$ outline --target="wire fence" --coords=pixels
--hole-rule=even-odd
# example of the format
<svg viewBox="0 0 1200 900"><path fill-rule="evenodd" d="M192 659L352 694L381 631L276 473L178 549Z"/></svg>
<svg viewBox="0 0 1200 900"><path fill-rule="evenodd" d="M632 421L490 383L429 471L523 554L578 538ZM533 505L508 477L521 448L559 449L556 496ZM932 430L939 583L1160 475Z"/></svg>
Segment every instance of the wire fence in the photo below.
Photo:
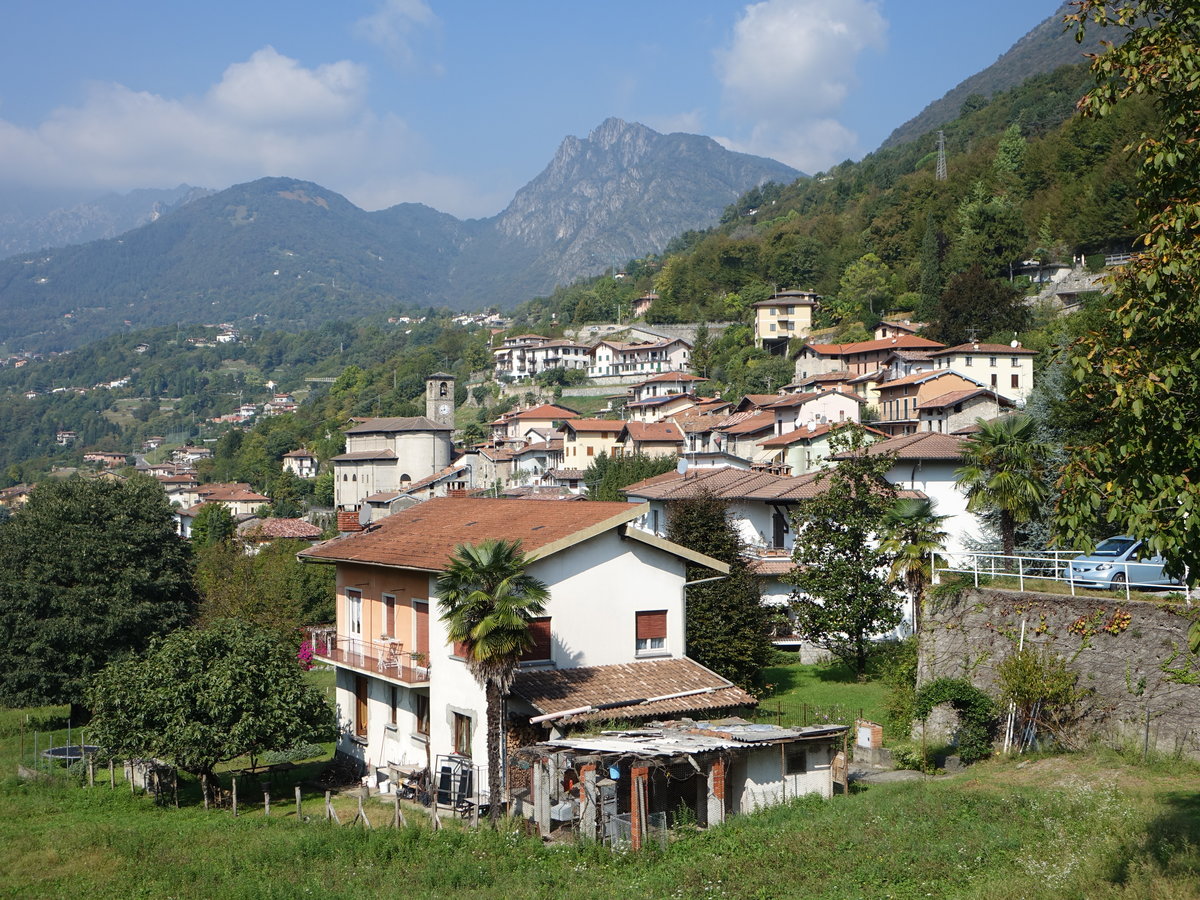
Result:
<svg viewBox="0 0 1200 900"><path fill-rule="evenodd" d="M863 708L837 704L829 705L817 705L803 702L794 698L783 697L762 700L757 708L750 712L744 717L761 724L772 724L786 728L805 727L815 725L852 725L858 720L863 718Z"/></svg>

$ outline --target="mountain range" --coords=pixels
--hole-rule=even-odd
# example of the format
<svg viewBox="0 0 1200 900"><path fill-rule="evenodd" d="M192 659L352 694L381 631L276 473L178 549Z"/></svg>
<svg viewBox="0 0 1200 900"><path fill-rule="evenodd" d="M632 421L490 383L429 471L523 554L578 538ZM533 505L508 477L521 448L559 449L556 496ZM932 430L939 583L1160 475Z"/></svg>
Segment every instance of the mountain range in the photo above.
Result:
<svg viewBox="0 0 1200 900"><path fill-rule="evenodd" d="M585 138L567 137L546 169L520 191L498 217L463 221L420 204L404 204L369 213L319 185L288 178L266 178L193 199L118 237L15 256L0 263L0 343L27 348L62 349L127 326L240 320L253 315L275 327L306 327L330 318L356 316L418 305L509 306L561 284L660 249L682 231L707 227L741 194L768 181L790 182L802 173L775 161L726 150L711 138L687 134L661 134L643 125L609 118Z"/></svg>

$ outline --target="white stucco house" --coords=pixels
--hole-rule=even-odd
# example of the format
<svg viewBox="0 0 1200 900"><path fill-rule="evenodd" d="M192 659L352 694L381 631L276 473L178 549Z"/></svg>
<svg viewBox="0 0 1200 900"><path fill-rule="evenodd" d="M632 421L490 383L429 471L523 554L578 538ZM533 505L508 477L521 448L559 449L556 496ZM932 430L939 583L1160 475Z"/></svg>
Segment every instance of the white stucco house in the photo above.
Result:
<svg viewBox="0 0 1200 900"><path fill-rule="evenodd" d="M552 721L541 727L530 718L626 698L594 691L618 669L622 686L661 677L660 664L670 664L671 678L687 684L686 695L622 705L605 713L611 718L698 715L753 703L753 699L729 682L684 657L684 593L688 563L727 573L727 566L635 527L646 506L627 503L570 503L527 500L439 498L392 515L361 532L345 535L300 553L302 561L336 565L337 629L313 636L318 658L335 666L340 754L382 774L395 767L422 767L439 759L486 780L485 695L466 665L463 648L449 644L439 614L436 581L458 544L494 539L519 539L532 562L528 571L547 585L551 594L543 616L530 624L535 646L526 656L504 713L505 728L525 740L560 736L563 730Z"/></svg>

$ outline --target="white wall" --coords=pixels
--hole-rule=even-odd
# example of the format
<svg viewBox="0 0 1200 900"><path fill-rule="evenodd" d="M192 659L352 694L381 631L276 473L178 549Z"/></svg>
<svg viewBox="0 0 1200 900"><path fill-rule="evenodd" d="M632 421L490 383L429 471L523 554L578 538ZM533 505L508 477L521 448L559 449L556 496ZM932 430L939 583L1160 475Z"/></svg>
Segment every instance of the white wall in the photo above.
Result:
<svg viewBox="0 0 1200 900"><path fill-rule="evenodd" d="M983 531L979 518L967 509L967 496L958 488L954 473L961 463L951 461L919 460L915 461L901 460L886 475L887 480L898 487L920 490L934 501L935 514L949 516L943 526L948 535L945 549L949 552L959 552L967 549L966 541L982 539Z"/></svg>
<svg viewBox="0 0 1200 900"><path fill-rule="evenodd" d="M777 745L758 749L743 756L735 757L731 775L731 787L734 813L743 813L785 802L796 796L815 793L827 798L832 797L832 742L814 742L803 745L807 752L807 772L784 776L781 746Z"/></svg>
<svg viewBox="0 0 1200 900"><path fill-rule="evenodd" d="M553 664L559 669L633 662L642 658L683 657L685 640L683 588L685 563L672 555L632 540L622 540L611 531L531 565L529 572L549 585L552 594L545 610L551 618ZM472 759L486 770L486 706L484 694L464 662L453 657L435 600L431 600L430 641L433 675L431 683L431 749L434 755L450 753L453 745L453 712L472 715ZM639 610L668 609L668 633L665 650L639 657L636 652L635 612ZM486 771L480 773L481 783L486 781Z"/></svg>

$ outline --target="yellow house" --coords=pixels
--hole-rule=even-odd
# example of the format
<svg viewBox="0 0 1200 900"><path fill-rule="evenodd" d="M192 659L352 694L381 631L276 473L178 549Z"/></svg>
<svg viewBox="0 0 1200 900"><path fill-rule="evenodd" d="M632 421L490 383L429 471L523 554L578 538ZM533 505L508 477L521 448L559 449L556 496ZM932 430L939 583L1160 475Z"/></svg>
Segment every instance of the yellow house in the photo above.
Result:
<svg viewBox="0 0 1200 900"><path fill-rule="evenodd" d="M563 435L563 467L586 469L594 458L603 452L611 456L618 443L618 438L626 423L618 420L578 418L564 422L561 428Z"/></svg>
<svg viewBox="0 0 1200 900"><path fill-rule="evenodd" d="M820 299L818 295L810 291L788 290L776 293L766 300L754 303L755 315L755 337L756 345L776 355L783 355L787 353L788 342L793 338L806 338L812 330L813 312Z"/></svg>

